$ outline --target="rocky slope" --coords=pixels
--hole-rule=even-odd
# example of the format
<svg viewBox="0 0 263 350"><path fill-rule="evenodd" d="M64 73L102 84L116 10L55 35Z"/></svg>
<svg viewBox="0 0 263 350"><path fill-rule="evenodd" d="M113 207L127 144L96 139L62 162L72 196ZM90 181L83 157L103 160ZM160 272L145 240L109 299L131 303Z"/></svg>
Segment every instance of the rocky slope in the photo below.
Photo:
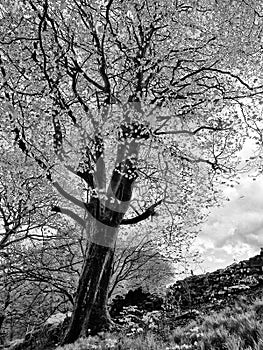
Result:
<svg viewBox="0 0 263 350"><path fill-rule="evenodd" d="M213 272L200 275L193 275L183 280L177 281L174 285L170 286L167 292L167 298L166 302L169 310L169 307L178 313L193 309L199 309L204 306L208 308L215 308L229 304L242 296L251 297L262 296L263 276L263 250L262 248L259 254L246 260L235 263L223 269L217 270Z"/></svg>

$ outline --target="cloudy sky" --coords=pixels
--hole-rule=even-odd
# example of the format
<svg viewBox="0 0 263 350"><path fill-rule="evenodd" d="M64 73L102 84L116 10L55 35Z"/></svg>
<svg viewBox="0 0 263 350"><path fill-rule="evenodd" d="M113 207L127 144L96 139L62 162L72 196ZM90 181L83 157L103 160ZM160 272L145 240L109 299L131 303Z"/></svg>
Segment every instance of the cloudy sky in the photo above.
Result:
<svg viewBox="0 0 263 350"><path fill-rule="evenodd" d="M198 267L196 267L196 273L203 273L225 267L231 264L235 261L243 260L259 253L261 247L263 247L263 176L259 177L254 181L249 175L244 175L241 180L239 185L233 188L226 190L230 201L220 208L214 208L211 213L207 222L203 225L201 233L195 242L195 246L202 255L204 262Z"/></svg>
<svg viewBox="0 0 263 350"><path fill-rule="evenodd" d="M245 173L240 176L239 184L232 187L223 188L224 195L229 198L221 208L216 208L212 209L207 222L202 227L202 231L196 240L193 248L198 250L202 256L203 263L193 266L194 273L203 273L226 267L234 262L247 259L259 253L261 246L263 249L263 175L255 178L247 173ZM245 160L254 155L256 148L254 141L247 140L239 154L242 163L245 164Z"/></svg>

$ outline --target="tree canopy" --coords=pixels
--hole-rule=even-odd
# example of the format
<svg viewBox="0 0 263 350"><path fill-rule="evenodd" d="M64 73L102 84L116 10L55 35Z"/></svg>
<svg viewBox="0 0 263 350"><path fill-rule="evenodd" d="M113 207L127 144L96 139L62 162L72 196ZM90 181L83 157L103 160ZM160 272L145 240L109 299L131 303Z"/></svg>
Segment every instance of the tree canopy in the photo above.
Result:
<svg viewBox="0 0 263 350"><path fill-rule="evenodd" d="M1 7L0 64L2 80L0 91L2 123L1 130L1 147L5 150L11 147L36 163L50 185L50 191L56 190L59 196L52 208L53 212L67 215L86 229L87 245L82 273L78 287L72 321L65 342L71 342L89 329L92 316L101 320L97 330L107 323L105 304L112 266L117 234L120 227L154 219L163 241L168 242L185 237L187 232L197 234L197 224L205 220L206 210L218 200L217 185L234 174L238 166L238 154L248 136L254 138L261 144L262 69L262 5L257 1L175 0L169 2L153 0L65 1L43 0L9 1L9 6Z"/></svg>

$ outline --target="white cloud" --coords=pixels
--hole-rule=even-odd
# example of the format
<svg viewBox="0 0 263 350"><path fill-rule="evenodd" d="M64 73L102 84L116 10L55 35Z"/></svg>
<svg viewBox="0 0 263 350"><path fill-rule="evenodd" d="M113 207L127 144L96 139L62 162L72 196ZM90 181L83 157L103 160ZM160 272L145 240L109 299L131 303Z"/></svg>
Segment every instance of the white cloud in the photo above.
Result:
<svg viewBox="0 0 263 350"><path fill-rule="evenodd" d="M228 196L230 200L224 207L213 209L207 222L203 225L201 233L195 242L195 246L203 256L204 260L203 268L208 271L214 270L218 268L224 267L236 261L246 259L258 253L263 245L263 177L257 178L255 182L251 178L243 176L239 185L233 188L226 190Z"/></svg>

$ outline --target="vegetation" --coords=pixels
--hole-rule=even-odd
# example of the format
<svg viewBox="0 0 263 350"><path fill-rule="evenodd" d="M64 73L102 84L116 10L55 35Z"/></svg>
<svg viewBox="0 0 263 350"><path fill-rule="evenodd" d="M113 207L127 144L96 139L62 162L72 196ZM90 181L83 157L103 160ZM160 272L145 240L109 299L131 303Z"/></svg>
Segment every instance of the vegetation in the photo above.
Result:
<svg viewBox="0 0 263 350"><path fill-rule="evenodd" d="M197 350L263 350L263 322L262 318L263 308L263 300L256 300L252 305L244 301L238 303L232 308L228 308L218 313L213 313L208 316L200 316L198 319L183 327L178 327L174 330L170 330L164 323L160 325L160 319L155 319L155 324L158 325L158 330L149 330L149 322L144 322L144 328L134 328L133 334L112 334L102 333L95 337L91 337L79 339L76 343L62 347L57 347L56 350L88 350L90 349L107 350L111 349L116 350Z"/></svg>
<svg viewBox="0 0 263 350"><path fill-rule="evenodd" d="M165 0L9 0L0 5L0 110L1 114L0 143L1 167L0 172L0 219L1 315L1 325L9 326L11 340L14 335L14 323L23 327L17 333L31 330L57 311L71 311L71 318L62 343L69 344L82 337L110 330L113 326L108 309L109 299L118 285L124 288L143 284L146 288L155 284L158 290L167 280L161 275L167 270L170 279L174 273L174 263L180 263L189 250L211 206L221 204L220 184L233 185L234 177L243 167L238 155L247 139L254 140L257 153L247 162L248 168L255 161L261 170L263 84L262 35L263 19L261 1L229 0L172 0L168 7ZM147 341L157 346L150 336Z"/></svg>

